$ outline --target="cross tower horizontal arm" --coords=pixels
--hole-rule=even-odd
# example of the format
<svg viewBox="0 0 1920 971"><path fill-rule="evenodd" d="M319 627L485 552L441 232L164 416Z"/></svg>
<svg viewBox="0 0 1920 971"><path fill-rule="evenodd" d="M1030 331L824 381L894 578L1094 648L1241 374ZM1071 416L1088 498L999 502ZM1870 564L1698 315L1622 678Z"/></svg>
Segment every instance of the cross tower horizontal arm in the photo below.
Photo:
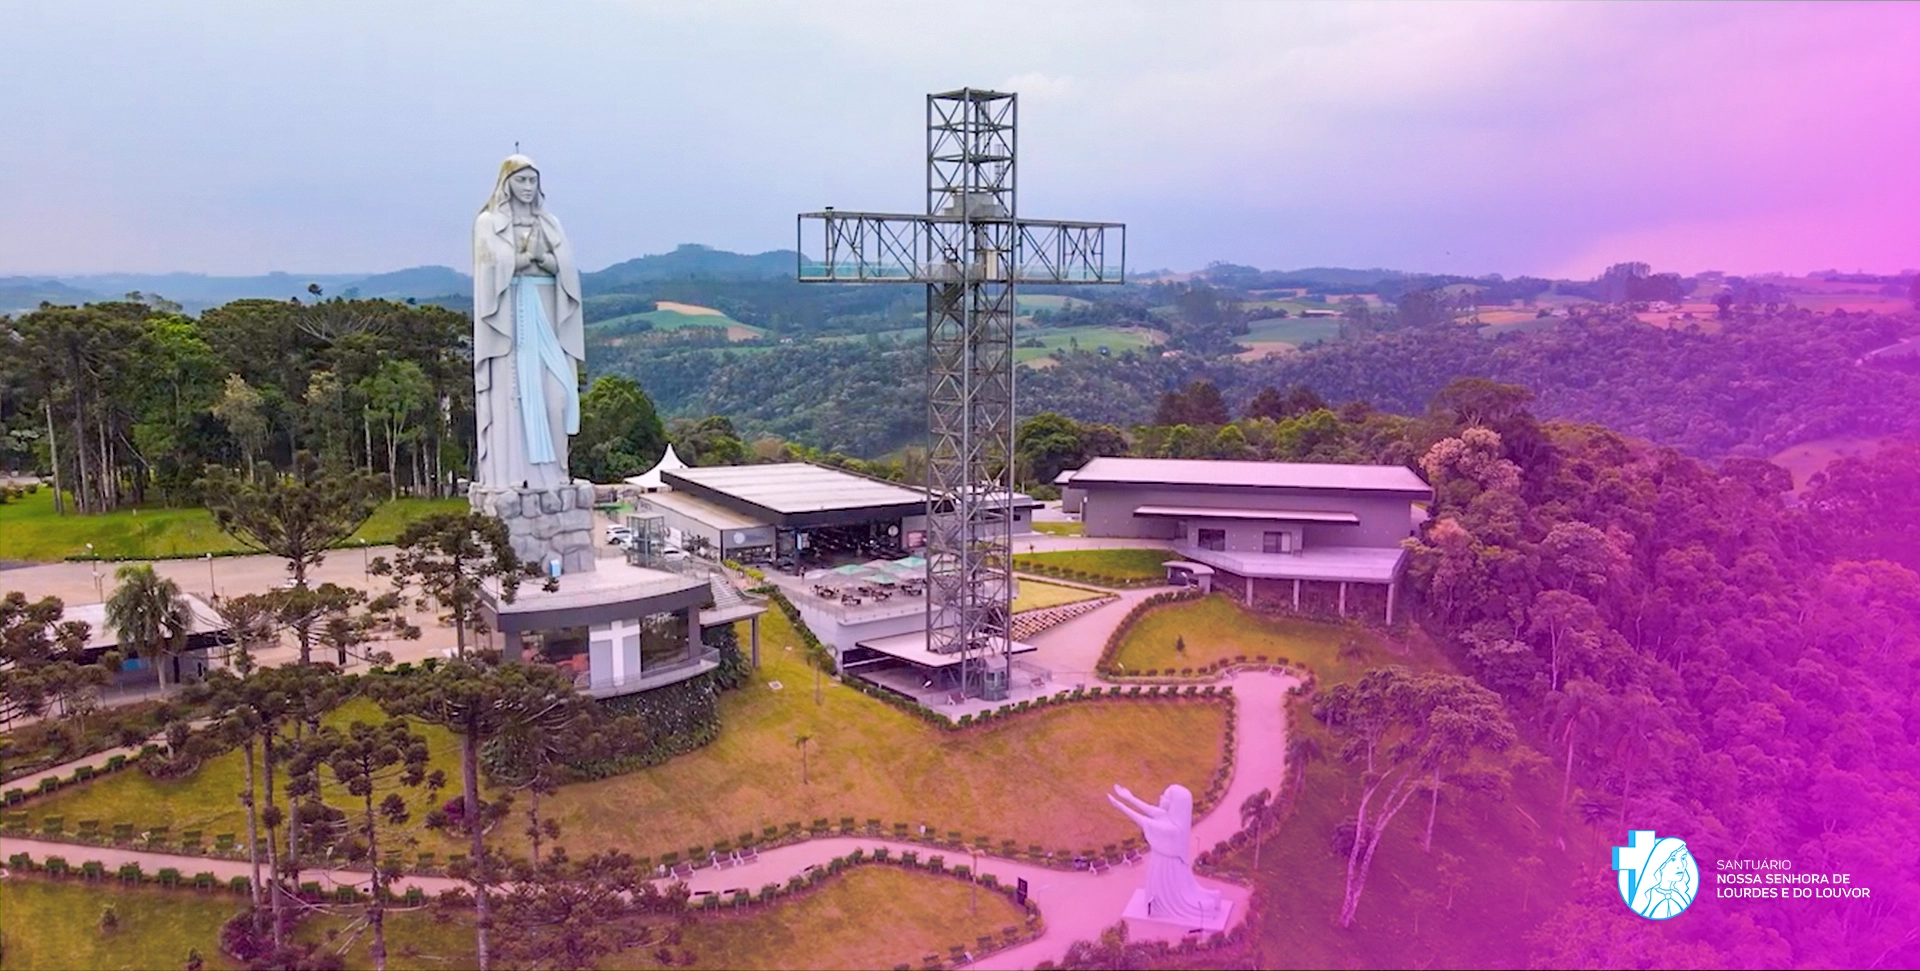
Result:
<svg viewBox="0 0 1920 971"><path fill-rule="evenodd" d="M797 222L798 278L801 282L852 283L950 283L964 279L1049 285L1124 283L1125 226L1121 223L1001 218L971 218L827 210L799 215ZM994 254L983 260L967 259L975 229L1007 240L1009 256Z"/></svg>

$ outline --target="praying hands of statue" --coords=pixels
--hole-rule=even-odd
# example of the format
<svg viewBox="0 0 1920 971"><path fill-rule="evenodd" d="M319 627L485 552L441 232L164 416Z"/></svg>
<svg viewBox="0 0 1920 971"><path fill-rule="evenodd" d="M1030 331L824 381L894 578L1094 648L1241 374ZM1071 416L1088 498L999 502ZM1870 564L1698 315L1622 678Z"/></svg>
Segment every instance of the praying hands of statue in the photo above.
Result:
<svg viewBox="0 0 1920 971"><path fill-rule="evenodd" d="M542 228L536 223L522 239L516 254L516 271L536 269L549 275L557 273L557 264Z"/></svg>

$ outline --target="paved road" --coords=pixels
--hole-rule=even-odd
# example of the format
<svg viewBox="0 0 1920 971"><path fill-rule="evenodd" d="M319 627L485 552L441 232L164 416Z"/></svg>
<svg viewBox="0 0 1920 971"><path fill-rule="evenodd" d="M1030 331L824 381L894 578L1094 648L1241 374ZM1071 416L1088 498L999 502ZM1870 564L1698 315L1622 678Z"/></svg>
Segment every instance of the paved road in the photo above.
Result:
<svg viewBox="0 0 1920 971"><path fill-rule="evenodd" d="M249 861L163 853L109 846L84 845L10 836L0 837L0 860L25 851L38 863L50 856L63 856L73 868L90 861L101 861L110 875L128 862L137 863L149 874L168 867L178 869L186 879L203 872L212 872L223 884L238 876L252 877ZM308 867L302 870L301 881L318 881L326 892L343 885L352 885L364 892L370 886L371 874L362 870ZM430 895L464 886L464 882L442 877L409 875L392 881L394 892L404 894L409 887L416 887ZM263 873L267 865L264 855L261 862Z"/></svg>
<svg viewBox="0 0 1920 971"><path fill-rule="evenodd" d="M174 580L184 592L206 597L211 589L223 597L265 592L284 584L288 576L283 559L266 556L239 556L211 559L150 561L157 574ZM94 563L63 562L0 570L0 589L21 591L31 600L55 595L68 604L99 602L94 579ZM330 552L321 566L307 574L311 585L329 582L382 595L392 589L390 580L368 574L362 562L394 554L391 545ZM391 653L397 661L416 661L450 652L457 642L452 627L441 623L435 610L416 611L408 603L407 618L423 632L419 641L388 640L371 646ZM266 666L289 663L297 658L297 645L290 632L283 632L279 645L256 652L256 662ZM105 703L122 704L157 696L157 692L115 692L102 698ZM110 596L114 585L113 573L121 563L98 563L100 589ZM316 658L333 660L323 649L316 649ZM348 670L364 667L364 663L351 659Z"/></svg>
<svg viewBox="0 0 1920 971"><path fill-rule="evenodd" d="M1086 549L1146 548L1161 549L1171 549L1174 543L1170 540L1127 538L1093 538L1082 536L1055 536L1039 533L1014 537L1012 542L1013 550L1016 554Z"/></svg>

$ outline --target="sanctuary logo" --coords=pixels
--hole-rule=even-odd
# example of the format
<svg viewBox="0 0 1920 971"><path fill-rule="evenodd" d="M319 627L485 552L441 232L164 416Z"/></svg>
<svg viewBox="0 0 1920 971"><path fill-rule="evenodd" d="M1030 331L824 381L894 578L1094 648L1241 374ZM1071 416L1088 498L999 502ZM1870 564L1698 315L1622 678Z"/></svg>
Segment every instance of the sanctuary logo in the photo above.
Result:
<svg viewBox="0 0 1920 971"><path fill-rule="evenodd" d="M1655 831L1630 831L1629 845L1612 847L1612 868L1619 873L1618 884L1623 902L1638 915L1651 920L1665 920L1684 912L1692 903L1701 883L1696 862L1683 841L1673 837L1657 838Z"/></svg>

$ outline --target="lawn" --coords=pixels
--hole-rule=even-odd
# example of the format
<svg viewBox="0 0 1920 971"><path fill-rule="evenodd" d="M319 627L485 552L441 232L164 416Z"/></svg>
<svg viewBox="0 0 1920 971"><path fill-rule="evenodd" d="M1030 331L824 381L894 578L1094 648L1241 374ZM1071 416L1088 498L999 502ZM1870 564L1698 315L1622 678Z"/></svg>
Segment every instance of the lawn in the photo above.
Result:
<svg viewBox="0 0 1920 971"><path fill-rule="evenodd" d="M246 907L245 897L227 893L114 887L34 877L9 877L4 883L4 907L0 907L0 938L5 943L0 965L8 969L136 969L186 966L189 950L198 950L208 969L234 968L218 951L219 928L225 920ZM99 930L99 916L110 901L118 916L118 928L109 934ZM66 856L76 865L86 859L84 847Z"/></svg>
<svg viewBox="0 0 1920 971"><path fill-rule="evenodd" d="M763 664L748 688L723 695L721 736L710 745L665 764L605 780L568 785L543 802L543 813L562 824L561 842L576 856L610 848L655 857L793 822L842 818L927 825L934 830L1062 849L1096 848L1137 834L1137 827L1107 806L1102 794L1117 782L1148 792L1176 781L1201 791L1223 757L1224 707L1219 704L1106 700L1052 707L981 728L949 733L852 689L828 681L816 706L812 670L804 665L795 634L783 614L770 612L762 618ZM806 735L806 781L802 782L800 735Z"/></svg>
<svg viewBox="0 0 1920 971"><path fill-rule="evenodd" d="M57 515L53 510L51 489L43 488L33 494L0 506L0 560L45 562L85 556L87 543L94 543L94 554L109 559L148 559L192 557L207 553L241 552L246 549L218 529L205 508L137 508L95 515ZM464 498L435 499L405 499L384 503L348 543L357 547L361 538L372 544L390 544L407 522L435 512L466 510L468 503Z"/></svg>
<svg viewBox="0 0 1920 971"><path fill-rule="evenodd" d="M1018 595L1013 602L1011 610L1015 613L1096 599L1106 594L1075 587L1045 582L1022 576L1018 581Z"/></svg>
<svg viewBox="0 0 1920 971"><path fill-rule="evenodd" d="M1015 568L1038 567L1076 571L1110 580L1124 582L1161 579L1166 575L1162 563L1179 558L1173 551L1161 549L1118 548L1015 554Z"/></svg>
<svg viewBox="0 0 1920 971"><path fill-rule="evenodd" d="M1217 593L1202 599L1155 607L1130 628L1115 659L1131 672L1197 667L1239 655L1281 657L1309 667L1326 682L1343 680L1366 668L1387 662L1420 667L1438 663L1438 654L1417 637L1406 643L1390 642L1365 627L1253 613L1228 596ZM1341 645L1351 639L1354 645L1343 658ZM1183 640L1185 651L1175 651L1176 638Z"/></svg>
<svg viewBox="0 0 1920 971"><path fill-rule="evenodd" d="M977 913L970 910L970 887L956 879L917 873L886 865L863 865L830 879L819 889L793 901L742 913L703 918L685 926L680 948L694 953L692 967L722 969L850 969L890 967L904 963L918 965L924 954L935 953L945 958L952 944L972 946L979 935L997 935L1003 927L1024 925L1025 913L999 892L979 891ZM604 967L647 969L662 967L648 950L638 949L610 957Z"/></svg>
<svg viewBox="0 0 1920 971"><path fill-rule="evenodd" d="M1080 522L1035 522L1032 527L1036 533L1053 536L1084 536L1084 524Z"/></svg>
<svg viewBox="0 0 1920 971"><path fill-rule="evenodd" d="M236 749L208 761L189 777L157 781L137 769L129 769L31 801L24 806L38 828L40 817L63 816L67 833L75 832L81 820L97 820L102 832L111 832L114 823L131 823L140 832L155 826L168 826L174 839L187 830L201 830L203 846L212 846L217 834L234 833L240 846L245 846L246 816L236 797L245 787L244 755ZM425 788L400 791L412 812L412 819L397 831L387 826L381 833L381 851L400 850L410 859L419 850L438 852L453 845L423 827L425 812L434 805ZM458 792L459 756L452 735L435 725L418 725L417 730L430 741L431 768L445 771L449 784L437 798L442 802ZM323 722L344 729L354 720L379 724L387 717L374 703L356 698L328 715ZM364 807L323 769L323 799L348 812L350 821L356 823ZM284 807L283 795L276 800Z"/></svg>
<svg viewBox="0 0 1920 971"><path fill-rule="evenodd" d="M865 968L917 962L926 953L946 954L948 947L1024 923L1025 914L999 892L980 891L977 914L970 911L968 886L959 880L870 864L849 870L801 897L770 908L700 917L685 925L678 951L692 951L696 968ZM28 877L6 880L0 927L5 949L0 967L27 969L180 967L196 949L210 970L235 967L218 950L219 926L245 906L244 898L221 892L209 893ZM395 911L387 916L389 967L399 970L472 967L474 940L470 921L436 921L429 911ZM366 933L342 934L357 916L357 907L303 921L295 937L308 942L328 941L351 968L371 967ZM604 967L661 968L648 948L610 956ZM109 934L98 930L99 915L110 902L119 917L118 929Z"/></svg>

